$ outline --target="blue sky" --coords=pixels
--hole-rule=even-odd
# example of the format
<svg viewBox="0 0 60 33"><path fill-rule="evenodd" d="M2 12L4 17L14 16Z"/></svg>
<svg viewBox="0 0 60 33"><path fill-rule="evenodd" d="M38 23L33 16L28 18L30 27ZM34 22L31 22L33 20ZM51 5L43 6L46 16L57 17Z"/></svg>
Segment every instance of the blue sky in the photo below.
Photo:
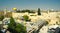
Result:
<svg viewBox="0 0 60 33"><path fill-rule="evenodd" d="M0 10L4 10L6 7L9 11L10 10L15 7L19 9L35 9L39 8L44 9L51 9L60 10L60 0L0 0Z"/></svg>

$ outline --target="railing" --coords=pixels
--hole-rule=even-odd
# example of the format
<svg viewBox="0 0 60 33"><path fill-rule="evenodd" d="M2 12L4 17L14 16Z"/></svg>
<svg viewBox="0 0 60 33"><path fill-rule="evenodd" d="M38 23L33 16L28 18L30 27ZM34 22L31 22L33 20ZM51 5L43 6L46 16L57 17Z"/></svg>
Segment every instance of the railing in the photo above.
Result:
<svg viewBox="0 0 60 33"><path fill-rule="evenodd" d="M33 28L29 31L26 33L33 33L31 32L39 33L40 29L46 24L48 23L45 21L39 21L37 27L38 25L37 29L35 28Z"/></svg>
<svg viewBox="0 0 60 33"><path fill-rule="evenodd" d="M31 30L26 33L32 33L35 29L36 28L32 28Z"/></svg>

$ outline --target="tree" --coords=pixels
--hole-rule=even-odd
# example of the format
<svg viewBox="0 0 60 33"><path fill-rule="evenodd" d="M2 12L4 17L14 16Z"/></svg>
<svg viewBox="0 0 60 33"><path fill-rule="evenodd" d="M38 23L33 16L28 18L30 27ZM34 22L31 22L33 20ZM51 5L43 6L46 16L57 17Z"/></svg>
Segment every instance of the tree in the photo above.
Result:
<svg viewBox="0 0 60 33"><path fill-rule="evenodd" d="M27 33L26 28L26 27L21 24L17 24L15 29L17 32L18 33Z"/></svg>
<svg viewBox="0 0 60 33"><path fill-rule="evenodd" d="M0 16L0 20L1 22L4 18L4 16Z"/></svg>
<svg viewBox="0 0 60 33"><path fill-rule="evenodd" d="M16 24L13 18L11 17L9 25L9 28L13 27L12 28L15 26L16 26Z"/></svg>
<svg viewBox="0 0 60 33"><path fill-rule="evenodd" d="M20 13L22 11L18 10L16 12Z"/></svg>
<svg viewBox="0 0 60 33"><path fill-rule="evenodd" d="M25 21L30 21L29 16L25 15L23 17Z"/></svg>
<svg viewBox="0 0 60 33"><path fill-rule="evenodd" d="M26 33L26 27L21 24L17 24L11 16L10 23L8 25L8 30L12 33Z"/></svg>
<svg viewBox="0 0 60 33"><path fill-rule="evenodd" d="M40 8L38 8L38 15L41 15Z"/></svg>
<svg viewBox="0 0 60 33"><path fill-rule="evenodd" d="M11 16L10 21L10 23L8 25L8 29L10 32L14 32L15 30L16 23L15 22L13 18Z"/></svg>
<svg viewBox="0 0 60 33"><path fill-rule="evenodd" d="M22 10L19 12L24 13L26 12L31 13L35 13L35 12L27 9L26 10Z"/></svg>

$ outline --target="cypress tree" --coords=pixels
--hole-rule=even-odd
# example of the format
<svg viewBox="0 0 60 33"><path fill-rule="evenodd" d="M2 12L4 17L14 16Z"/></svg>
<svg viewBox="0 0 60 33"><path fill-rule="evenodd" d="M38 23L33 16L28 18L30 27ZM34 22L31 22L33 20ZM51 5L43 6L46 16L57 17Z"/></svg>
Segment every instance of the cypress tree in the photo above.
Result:
<svg viewBox="0 0 60 33"><path fill-rule="evenodd" d="M38 10L38 15L41 15L41 12L39 7Z"/></svg>

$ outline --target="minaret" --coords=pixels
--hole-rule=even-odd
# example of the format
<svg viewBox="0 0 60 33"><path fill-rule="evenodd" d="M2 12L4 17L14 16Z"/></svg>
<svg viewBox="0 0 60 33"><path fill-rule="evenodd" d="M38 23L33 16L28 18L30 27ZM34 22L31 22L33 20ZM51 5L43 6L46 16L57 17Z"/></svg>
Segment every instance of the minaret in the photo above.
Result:
<svg viewBox="0 0 60 33"><path fill-rule="evenodd" d="M48 9L48 15L49 13L50 9L49 11Z"/></svg>

